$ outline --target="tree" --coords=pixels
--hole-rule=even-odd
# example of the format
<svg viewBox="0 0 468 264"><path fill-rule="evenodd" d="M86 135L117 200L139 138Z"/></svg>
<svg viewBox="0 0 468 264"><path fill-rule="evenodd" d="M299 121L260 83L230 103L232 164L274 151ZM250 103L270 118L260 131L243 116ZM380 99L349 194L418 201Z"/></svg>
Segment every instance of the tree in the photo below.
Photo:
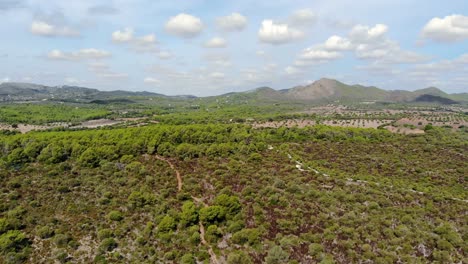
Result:
<svg viewBox="0 0 468 264"><path fill-rule="evenodd" d="M189 225L196 224L198 220L198 211L195 205L192 201L188 201L183 204L182 208L182 212L180 214L180 221L183 226L187 226Z"/></svg>
<svg viewBox="0 0 468 264"><path fill-rule="evenodd" d="M226 215L226 212L224 207L216 205L212 206L210 206L202 208L199 213L200 219L203 222L207 223L211 223L220 222L224 220Z"/></svg>
<svg viewBox="0 0 468 264"><path fill-rule="evenodd" d="M168 215L166 215L161 221L158 225L158 231L164 233L174 230L176 226L176 222L174 218Z"/></svg>

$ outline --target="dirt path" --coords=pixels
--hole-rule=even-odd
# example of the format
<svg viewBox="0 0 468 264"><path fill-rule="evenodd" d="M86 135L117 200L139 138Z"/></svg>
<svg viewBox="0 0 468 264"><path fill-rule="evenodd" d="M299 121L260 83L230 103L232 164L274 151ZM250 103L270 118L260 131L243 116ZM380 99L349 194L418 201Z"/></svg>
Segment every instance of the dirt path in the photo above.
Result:
<svg viewBox="0 0 468 264"><path fill-rule="evenodd" d="M199 222L200 230L200 239L202 244L208 247L208 252L210 256L211 260L211 263L215 264L219 264L220 263L217 258L217 257L212 248L211 245L209 245L205 239L205 229L203 224L200 220Z"/></svg>
<svg viewBox="0 0 468 264"><path fill-rule="evenodd" d="M177 179L178 186L177 187L178 192L180 192L182 190L182 186L183 184L180 172L176 169L173 163L167 159L158 155L155 155L155 158L162 161L166 162L171 168L171 169L175 171Z"/></svg>
<svg viewBox="0 0 468 264"><path fill-rule="evenodd" d="M200 220L199 222L200 234L200 240L202 244L208 248L208 252L210 256L211 262L211 263L216 264L220 264L216 255L211 246L206 240L205 237L205 229L203 224ZM162 161L166 162L170 167L176 174L178 185L178 189L177 187L178 192L182 191L183 181L182 183L182 178L180 173L176 168L174 164L169 160L161 156L155 154L155 158ZM203 200L203 199L192 196L191 196L193 200L197 203L201 204L206 207L208 206Z"/></svg>

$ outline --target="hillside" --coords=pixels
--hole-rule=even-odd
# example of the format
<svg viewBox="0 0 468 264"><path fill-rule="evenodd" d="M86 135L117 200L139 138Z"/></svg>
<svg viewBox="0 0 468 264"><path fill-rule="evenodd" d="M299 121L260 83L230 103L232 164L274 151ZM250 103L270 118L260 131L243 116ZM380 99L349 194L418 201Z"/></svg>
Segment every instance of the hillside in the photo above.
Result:
<svg viewBox="0 0 468 264"><path fill-rule="evenodd" d="M2 83L0 86L0 101L26 101L33 100L52 99L75 100L89 100L106 99L131 96L165 96L160 94L149 92L135 92L116 90L118 91L101 91L96 89L74 86L47 86L28 83Z"/></svg>
<svg viewBox="0 0 468 264"><path fill-rule="evenodd" d="M260 100L273 100L286 101L309 102L329 102L340 101L346 103L355 102L372 101L408 103L414 102L418 98L425 98L424 95L440 97L442 100L418 100L418 102L423 102L439 104L446 104L450 99L450 103L463 103L468 102L468 94L464 93L451 95L444 92L437 88L433 87L413 91L401 90L386 90L373 86L365 86L357 84L353 85L349 85L332 79L323 78L307 85L297 86L289 89L275 90L269 87L263 87L245 92L224 94L223 96L229 95L232 98L241 98L245 100L251 99Z"/></svg>
<svg viewBox="0 0 468 264"><path fill-rule="evenodd" d="M445 103L449 101L443 99L451 100L451 103L468 103L468 93L448 94L435 87L431 87L414 91L398 90L385 90L374 86L350 85L331 79L323 78L310 84L302 86L298 86L288 89L278 90L268 87L261 87L244 92L233 92L217 96L206 97L207 99L228 100L240 102L252 100L270 103L275 101L304 102L329 102L340 101L346 103L369 101L394 102L401 103L410 103L424 95L435 96L442 98L442 100L430 100L422 101L432 103ZM189 95L169 96L151 92L136 92L119 90L115 91L101 91L84 87L68 86L53 87L34 84L22 83L2 83L0 86L0 101L24 101L50 99L59 100L78 100L87 101L112 99L128 97L161 97L181 99L196 99L197 97Z"/></svg>

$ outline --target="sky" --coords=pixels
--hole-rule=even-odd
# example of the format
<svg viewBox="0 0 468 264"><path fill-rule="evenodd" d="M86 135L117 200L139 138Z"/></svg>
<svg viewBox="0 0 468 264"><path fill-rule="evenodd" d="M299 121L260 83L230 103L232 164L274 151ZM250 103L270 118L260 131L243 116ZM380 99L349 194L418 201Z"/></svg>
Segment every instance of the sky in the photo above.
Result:
<svg viewBox="0 0 468 264"><path fill-rule="evenodd" d="M436 0L306 0L257 0L253 1L185 0L160 1L146 0L86 0L74 1L52 0L0 0L0 82L28 82L54 86L73 85L108 90L150 91L170 95L190 94L199 96L216 95L234 91L244 91L264 86L281 89L307 84L322 78L332 78L350 84L362 84L392 90L400 89L413 90L434 86L451 93L468 92L468 5L465 0L440 1Z"/></svg>

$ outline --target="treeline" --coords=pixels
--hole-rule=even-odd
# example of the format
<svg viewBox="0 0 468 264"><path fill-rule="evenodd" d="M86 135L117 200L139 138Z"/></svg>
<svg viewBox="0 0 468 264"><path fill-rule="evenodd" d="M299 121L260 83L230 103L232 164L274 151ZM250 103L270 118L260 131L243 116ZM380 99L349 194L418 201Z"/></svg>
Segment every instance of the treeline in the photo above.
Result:
<svg viewBox="0 0 468 264"><path fill-rule="evenodd" d="M0 123L16 124L20 123L41 125L43 124L57 122L76 122L102 118L109 116L112 112L102 107L79 105L49 104L9 104L0 106Z"/></svg>
<svg viewBox="0 0 468 264"><path fill-rule="evenodd" d="M333 128L325 126L316 126L304 128L254 129L250 126L237 124L223 125L208 124L210 125L159 125L137 128L47 132L38 132L21 135L0 135L0 157L5 166L17 166L27 162L39 161L50 164L55 164L71 159L86 167L97 167L101 161L111 161L116 160L125 155L158 154L165 156L177 157L181 159L204 156L219 157L226 157L234 153L242 153L246 154L266 149L269 143L282 142L299 142L308 140L357 141L381 141L400 137L386 131L370 129L340 128Z"/></svg>

